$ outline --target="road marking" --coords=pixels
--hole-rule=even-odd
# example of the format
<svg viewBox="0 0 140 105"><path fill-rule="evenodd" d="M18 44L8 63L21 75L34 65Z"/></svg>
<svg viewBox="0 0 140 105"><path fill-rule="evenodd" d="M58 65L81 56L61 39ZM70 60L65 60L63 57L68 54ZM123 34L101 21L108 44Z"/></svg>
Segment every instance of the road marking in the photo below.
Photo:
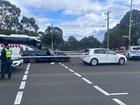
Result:
<svg viewBox="0 0 140 105"><path fill-rule="evenodd" d="M26 70L22 79L23 80L25 81L21 81L21 83L19 89L20 90L25 88L27 77L29 75L27 75L29 72L30 67L30 63L29 62L26 68ZM14 102L14 105L18 105L21 104L22 99L23 95L23 92L25 91L18 91Z"/></svg>
<svg viewBox="0 0 140 105"><path fill-rule="evenodd" d="M64 67L65 65L61 63L59 63L60 65Z"/></svg>
<svg viewBox="0 0 140 105"><path fill-rule="evenodd" d="M30 69L30 65L32 64L28 63L26 70L29 70Z"/></svg>
<svg viewBox="0 0 140 105"><path fill-rule="evenodd" d="M109 93L105 91L99 87L97 86L95 86L93 87L102 93L107 96L109 96Z"/></svg>
<svg viewBox="0 0 140 105"><path fill-rule="evenodd" d="M114 101L120 105L127 105L118 99L116 98L112 100Z"/></svg>
<svg viewBox="0 0 140 105"><path fill-rule="evenodd" d="M75 72L74 74L79 77L83 77L81 75Z"/></svg>
<svg viewBox="0 0 140 105"><path fill-rule="evenodd" d="M22 80L25 80L23 81L27 80L27 76L29 75L24 75Z"/></svg>
<svg viewBox="0 0 140 105"><path fill-rule="evenodd" d="M71 69L67 69L71 72L75 72Z"/></svg>
<svg viewBox="0 0 140 105"><path fill-rule="evenodd" d="M25 71L24 75L25 74L26 76L29 72L30 71Z"/></svg>
<svg viewBox="0 0 140 105"><path fill-rule="evenodd" d="M26 81L22 81L20 85L19 89L24 89L25 87Z"/></svg>
<svg viewBox="0 0 140 105"><path fill-rule="evenodd" d="M110 93L110 94L98 86L93 86L93 87L102 93L107 96L120 95L126 95L129 93ZM82 79L82 75L81 75L77 73L73 70L61 63L59 63L60 65L64 67L71 72L72 72L77 76L79 77L87 83L89 84L93 84L91 81L83 77ZM111 99L120 105L127 105L118 99L116 98L115 98L113 99Z"/></svg>
<svg viewBox="0 0 140 105"><path fill-rule="evenodd" d="M82 80L83 80L89 84L94 84L92 82L87 79L83 77Z"/></svg>
<svg viewBox="0 0 140 105"><path fill-rule="evenodd" d="M110 95L113 95L111 96L116 95L127 95L129 93L110 93Z"/></svg>
<svg viewBox="0 0 140 105"><path fill-rule="evenodd" d="M19 105L21 102L23 94L23 91L19 91L17 94L14 104L15 105Z"/></svg>
<svg viewBox="0 0 140 105"><path fill-rule="evenodd" d="M55 62L51 62L50 64L55 64Z"/></svg>
<svg viewBox="0 0 140 105"><path fill-rule="evenodd" d="M63 66L67 69L69 68L67 66Z"/></svg>

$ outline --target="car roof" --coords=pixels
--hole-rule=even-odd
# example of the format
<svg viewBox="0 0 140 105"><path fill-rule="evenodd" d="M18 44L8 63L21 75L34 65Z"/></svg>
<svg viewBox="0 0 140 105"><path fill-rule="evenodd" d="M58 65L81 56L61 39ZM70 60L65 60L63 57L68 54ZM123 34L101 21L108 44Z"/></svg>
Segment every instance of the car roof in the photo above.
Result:
<svg viewBox="0 0 140 105"><path fill-rule="evenodd" d="M87 48L90 50L103 50L107 48L105 48Z"/></svg>
<svg viewBox="0 0 140 105"><path fill-rule="evenodd" d="M132 48L135 47L140 47L140 46L128 46Z"/></svg>

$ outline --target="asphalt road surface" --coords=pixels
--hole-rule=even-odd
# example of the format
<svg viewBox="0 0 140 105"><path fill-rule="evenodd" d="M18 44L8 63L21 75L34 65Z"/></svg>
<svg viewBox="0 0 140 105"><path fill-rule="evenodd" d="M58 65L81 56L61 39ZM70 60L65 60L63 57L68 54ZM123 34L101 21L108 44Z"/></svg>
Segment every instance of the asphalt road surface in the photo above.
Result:
<svg viewBox="0 0 140 105"><path fill-rule="evenodd" d="M95 66L85 65L77 58L72 58L70 62L60 63L44 63L24 64L19 67L14 72L11 80L4 79L0 81L0 105L140 105L140 61L128 61L128 63L124 65L118 65L114 64L106 65L101 65Z"/></svg>

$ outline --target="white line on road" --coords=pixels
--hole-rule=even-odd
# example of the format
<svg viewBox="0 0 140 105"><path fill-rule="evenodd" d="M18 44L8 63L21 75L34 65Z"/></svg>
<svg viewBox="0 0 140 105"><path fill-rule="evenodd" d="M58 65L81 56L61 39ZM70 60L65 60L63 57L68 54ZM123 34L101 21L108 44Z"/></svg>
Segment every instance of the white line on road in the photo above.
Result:
<svg viewBox="0 0 140 105"><path fill-rule="evenodd" d="M60 65L64 67L65 65L61 63L59 63Z"/></svg>
<svg viewBox="0 0 140 105"><path fill-rule="evenodd" d="M75 72L74 74L79 77L83 77L81 75Z"/></svg>
<svg viewBox="0 0 140 105"><path fill-rule="evenodd" d="M89 84L94 84L92 82L87 79L83 77L82 80L83 80Z"/></svg>
<svg viewBox="0 0 140 105"><path fill-rule="evenodd" d="M26 70L29 70L30 69L30 65L32 64L28 63Z"/></svg>
<svg viewBox="0 0 140 105"><path fill-rule="evenodd" d="M25 80L23 81L27 80L27 76L29 75L24 75L22 80Z"/></svg>
<svg viewBox="0 0 140 105"><path fill-rule="evenodd" d="M105 91L99 87L97 86L95 86L93 87L102 93L107 96L109 96L109 93Z"/></svg>
<svg viewBox="0 0 140 105"><path fill-rule="evenodd" d="M63 66L67 69L69 68L67 66Z"/></svg>
<svg viewBox="0 0 140 105"><path fill-rule="evenodd" d="M24 75L25 74L26 76L29 72L30 71L25 71Z"/></svg>
<svg viewBox="0 0 140 105"><path fill-rule="evenodd" d="M107 96L120 95L126 95L129 93L110 93L110 94L98 86L92 86L103 94ZM83 77L82 79L82 75L81 75L77 73L73 70L61 63L59 63L60 65L64 67L71 72L72 72L77 76L79 77L87 83L89 84L93 84L91 81ZM120 105L127 105L118 99L116 98L115 98L113 99L111 99Z"/></svg>
<svg viewBox="0 0 140 105"><path fill-rule="evenodd" d="M128 93L110 93L110 95L113 95L111 96L116 95L128 95Z"/></svg>
<svg viewBox="0 0 140 105"><path fill-rule="evenodd" d="M75 72L71 69L67 69L71 72Z"/></svg>
<svg viewBox="0 0 140 105"><path fill-rule="evenodd" d="M26 81L22 81L20 85L19 89L24 89L26 84Z"/></svg>
<svg viewBox="0 0 140 105"><path fill-rule="evenodd" d="M112 100L114 101L120 105L127 105L118 99L116 98Z"/></svg>
<svg viewBox="0 0 140 105"><path fill-rule="evenodd" d="M19 91L17 94L14 104L15 105L19 105L21 102L23 94L23 91Z"/></svg>
<svg viewBox="0 0 140 105"><path fill-rule="evenodd" d="M49 63L52 64L52 65L56 63L54 62Z"/></svg>

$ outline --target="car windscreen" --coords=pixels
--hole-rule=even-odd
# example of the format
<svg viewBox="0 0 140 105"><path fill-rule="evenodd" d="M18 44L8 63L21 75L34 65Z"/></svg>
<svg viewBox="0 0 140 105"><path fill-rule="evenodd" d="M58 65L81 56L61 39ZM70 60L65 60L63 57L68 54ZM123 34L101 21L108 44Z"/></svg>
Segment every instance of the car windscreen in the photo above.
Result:
<svg viewBox="0 0 140 105"><path fill-rule="evenodd" d="M89 51L89 49L83 49L82 53L87 54L89 54L90 49Z"/></svg>

